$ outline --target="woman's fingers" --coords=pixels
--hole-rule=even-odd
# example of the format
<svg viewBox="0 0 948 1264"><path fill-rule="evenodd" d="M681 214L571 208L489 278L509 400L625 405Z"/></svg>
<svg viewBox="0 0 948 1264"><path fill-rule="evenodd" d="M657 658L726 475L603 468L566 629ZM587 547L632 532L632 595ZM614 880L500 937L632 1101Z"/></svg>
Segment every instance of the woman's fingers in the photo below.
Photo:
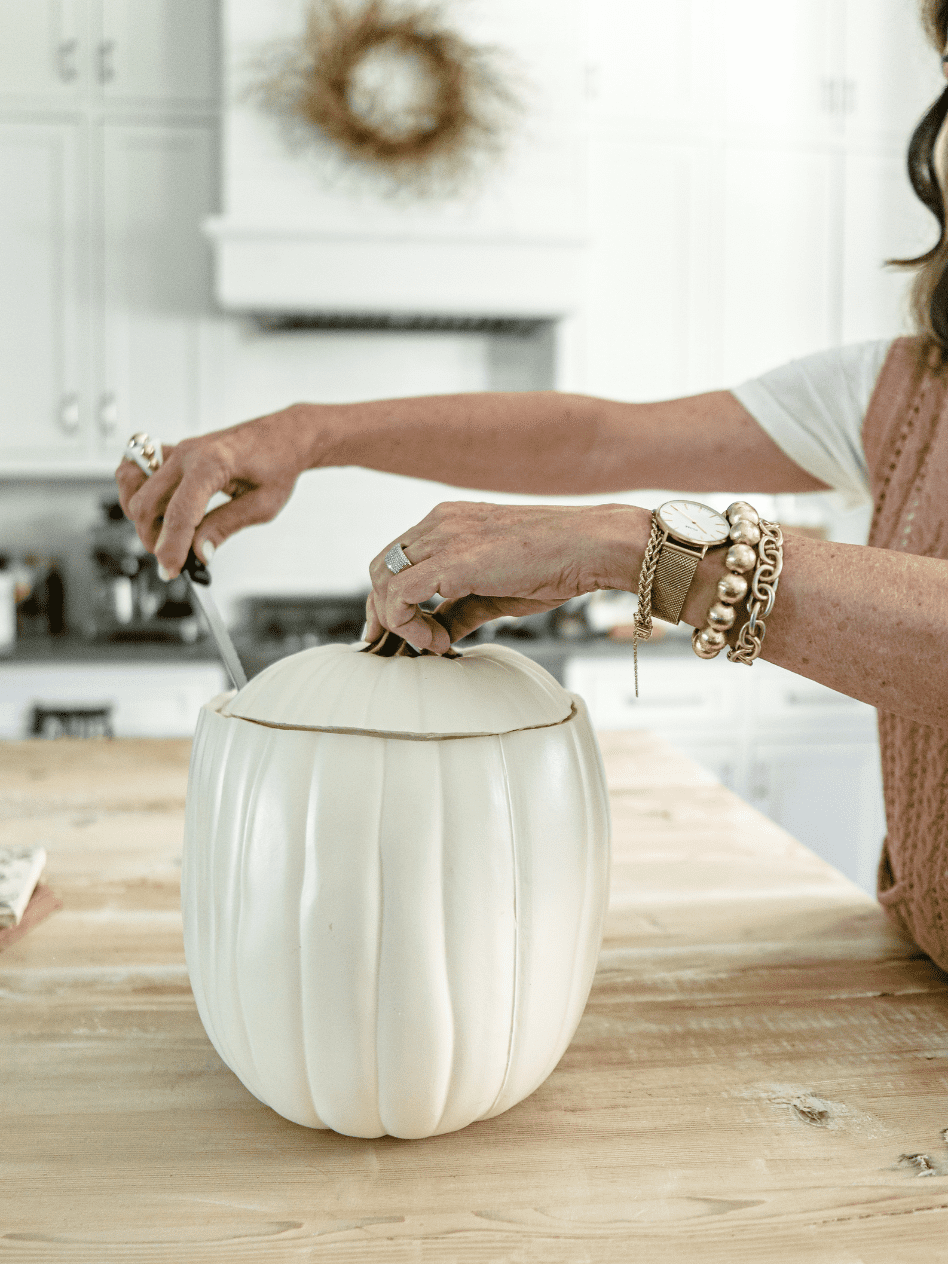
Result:
<svg viewBox="0 0 948 1264"><path fill-rule="evenodd" d="M164 446L164 464L148 479L131 463L123 461L116 473L123 510L135 524L142 541L171 575L178 574L192 544L200 554L203 539L217 545L243 526L270 520L288 499L299 474L311 464L306 419L295 406L236 426ZM219 492L231 498L234 508L222 506L208 513L208 503Z"/></svg>
<svg viewBox="0 0 948 1264"><path fill-rule="evenodd" d="M386 548L371 564L374 609L378 622L418 646L444 652L448 641L459 639L484 623L503 614L519 616L550 610L575 596L602 586L600 577L614 569L616 552L625 557L624 529L630 510L625 506L562 507L558 506L508 506L456 501L438 506L399 540L411 564L394 576L385 564ZM446 598L434 616L419 607L434 597Z"/></svg>
<svg viewBox="0 0 948 1264"><path fill-rule="evenodd" d="M366 627L364 639L371 643L375 641L387 630L391 630L419 649L429 649L437 653L443 653L450 649L451 637L444 627L434 615L416 608L413 619L397 628L392 627L388 622L384 623L379 617L376 607L376 595L374 591L369 594L366 604Z"/></svg>
<svg viewBox="0 0 948 1264"><path fill-rule="evenodd" d="M437 594L439 585L437 572L430 561L426 560L416 564L394 576L384 586L384 591L375 593L376 609L385 626L417 648L442 653L450 648L450 637L442 625L419 606L429 601Z"/></svg>
<svg viewBox="0 0 948 1264"><path fill-rule="evenodd" d="M503 616L523 617L548 611L563 603L556 601L547 602L521 598L492 597L474 594L458 599L443 602L434 613L435 617L447 629L452 643L468 635L484 624Z"/></svg>
<svg viewBox="0 0 948 1264"><path fill-rule="evenodd" d="M370 592L366 602L366 626L364 639L370 643L374 643L381 636L385 629L379 618L375 607L374 592Z"/></svg>
<svg viewBox="0 0 948 1264"><path fill-rule="evenodd" d="M204 544L210 544L215 550L228 538L244 527L268 522L275 518L288 499L292 491L292 486L280 487L268 486L254 488L233 497L230 501L217 507L206 514L193 532L194 548L204 561Z"/></svg>
<svg viewBox="0 0 948 1264"><path fill-rule="evenodd" d="M132 497L143 485L146 481L146 475L135 463L124 458L116 470L115 477L119 492L119 500L122 508L127 517L132 516L129 510L129 503Z"/></svg>

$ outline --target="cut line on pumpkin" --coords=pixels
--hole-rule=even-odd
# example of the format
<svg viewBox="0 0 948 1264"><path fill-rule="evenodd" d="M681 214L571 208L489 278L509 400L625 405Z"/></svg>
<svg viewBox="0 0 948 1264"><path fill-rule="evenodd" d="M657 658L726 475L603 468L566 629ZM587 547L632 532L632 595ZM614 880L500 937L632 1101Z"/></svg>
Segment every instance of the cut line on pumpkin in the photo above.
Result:
<svg viewBox="0 0 948 1264"><path fill-rule="evenodd" d="M235 719L268 728L287 731L337 734L412 741L445 741L483 737L505 736L515 733L557 727L575 718L577 714L576 702L572 702L569 714L562 719L553 722L527 726L498 733L479 731L453 734L433 733L416 734L396 731L326 726L309 726L279 723L222 711L217 708L216 713L226 719Z"/></svg>

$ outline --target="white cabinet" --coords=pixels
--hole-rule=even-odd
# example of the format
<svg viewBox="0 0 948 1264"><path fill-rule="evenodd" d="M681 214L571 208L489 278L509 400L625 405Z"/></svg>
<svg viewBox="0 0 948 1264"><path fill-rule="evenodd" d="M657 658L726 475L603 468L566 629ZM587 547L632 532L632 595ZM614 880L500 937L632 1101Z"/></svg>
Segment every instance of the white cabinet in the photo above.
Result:
<svg viewBox="0 0 948 1264"><path fill-rule="evenodd" d="M820 740L817 715L808 734L795 741L781 741L763 738L752 755L744 798L868 891L874 891L878 856L885 828L878 749L872 740L831 742Z"/></svg>
<svg viewBox="0 0 948 1264"><path fill-rule="evenodd" d="M131 432L141 429L171 442L200 429L201 332L211 293L210 252L199 226L212 205L215 131L208 126L122 124L107 122L99 132L101 171L101 252L96 262L102 303L101 340L95 396L95 422L102 448L114 457Z"/></svg>
<svg viewBox="0 0 948 1264"><path fill-rule="evenodd" d="M917 0L845 0L845 35L839 72L847 86L845 129L850 145L884 147L902 151L908 136L944 86L937 53L922 35Z"/></svg>
<svg viewBox="0 0 948 1264"><path fill-rule="evenodd" d="M216 92L216 6L204 0L0 0L0 108L56 102L60 105L86 103L213 108Z"/></svg>
<svg viewBox="0 0 948 1264"><path fill-rule="evenodd" d="M731 136L755 137L780 148L785 141L825 141L828 129L826 86L838 70L841 53L844 15L839 0L797 0L786 6L762 4L757 0L728 0L713 7L713 22L699 17L703 46L718 75L721 120Z"/></svg>
<svg viewBox="0 0 948 1264"><path fill-rule="evenodd" d="M229 687L222 667L212 662L175 664L155 663L115 664L81 663L0 664L0 739L21 739L29 736L34 708L107 708L114 737L192 737L200 706Z"/></svg>
<svg viewBox="0 0 948 1264"><path fill-rule="evenodd" d="M874 709L807 679L759 660L749 671L720 658L706 664L688 655L651 655L647 649L640 654L640 696L635 698L631 657L578 657L567 664L566 687L584 697L598 729L649 729L670 742L868 891L874 891L875 870L885 826Z"/></svg>
<svg viewBox="0 0 948 1264"><path fill-rule="evenodd" d="M0 438L5 462L41 463L49 456L84 460L88 435L88 322L89 288L84 247L88 224L81 192L85 168L84 133L73 124L53 122L5 122L0 118L0 323Z"/></svg>
<svg viewBox="0 0 948 1264"><path fill-rule="evenodd" d="M86 31L86 6L82 0L0 0L0 109L12 101L36 96L66 104L73 102L84 85L82 60Z"/></svg>
<svg viewBox="0 0 948 1264"><path fill-rule="evenodd" d="M738 720L741 705L718 658L709 664L685 657L652 661L640 652L638 698L635 693L632 655L610 658L576 658L569 661L565 676L567 687L585 698L596 727L603 729L647 729L676 737L690 733L697 739L713 736L717 725L725 723L731 728Z"/></svg>
<svg viewBox="0 0 948 1264"><path fill-rule="evenodd" d="M31 0L0 0L0 291L4 296L0 328L0 474L109 473L129 433L146 428L171 441L200 428L202 332L211 312L210 252L200 226L214 206L216 119L210 104L215 95L215 5L210 1L61 0L54 5Z"/></svg>
<svg viewBox="0 0 948 1264"><path fill-rule="evenodd" d="M183 107L209 109L215 106L217 90L217 5L204 0L102 0L93 5L98 21L94 51L98 78L103 98L114 105L130 101Z"/></svg>
<svg viewBox="0 0 948 1264"><path fill-rule="evenodd" d="M749 375L838 340L838 245L829 228L837 211L838 185L835 157L821 148L732 143L721 154L719 174L723 207L718 248L720 255L720 349L717 369L722 382L736 384Z"/></svg>
<svg viewBox="0 0 948 1264"><path fill-rule="evenodd" d="M915 124L944 87L937 55L923 39L915 0L800 0L784 7L751 0L677 0L659 5L642 0L592 0L590 51L592 234L589 289L584 311L585 391L630 399L666 397L731 385L796 356L847 341L891 336L904 330L906 275L883 268L884 259L926 250L935 240L935 221L915 199L905 173L905 148Z"/></svg>

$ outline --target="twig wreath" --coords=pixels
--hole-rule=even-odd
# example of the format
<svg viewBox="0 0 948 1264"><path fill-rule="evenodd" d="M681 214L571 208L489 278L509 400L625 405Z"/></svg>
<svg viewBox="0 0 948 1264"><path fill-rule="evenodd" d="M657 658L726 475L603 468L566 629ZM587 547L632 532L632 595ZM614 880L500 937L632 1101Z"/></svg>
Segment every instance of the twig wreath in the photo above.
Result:
<svg viewBox="0 0 948 1264"><path fill-rule="evenodd" d="M356 8L339 0L313 0L301 40L271 52L266 73L255 94L290 125L297 141L329 142L349 160L385 178L395 187L433 193L462 182L483 159L501 148L518 102L501 68L502 56L496 48L474 45L448 27L441 7L371 0Z"/></svg>

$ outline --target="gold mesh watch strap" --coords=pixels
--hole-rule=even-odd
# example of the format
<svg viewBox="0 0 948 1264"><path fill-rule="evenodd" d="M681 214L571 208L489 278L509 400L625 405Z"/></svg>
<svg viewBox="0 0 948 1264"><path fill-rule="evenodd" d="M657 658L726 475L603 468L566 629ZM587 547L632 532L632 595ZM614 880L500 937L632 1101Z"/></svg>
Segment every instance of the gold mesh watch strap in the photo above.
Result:
<svg viewBox="0 0 948 1264"><path fill-rule="evenodd" d="M655 570L652 591L652 613L659 618L673 624L679 624L681 611L701 557L700 553L674 543L666 538L662 546Z"/></svg>

